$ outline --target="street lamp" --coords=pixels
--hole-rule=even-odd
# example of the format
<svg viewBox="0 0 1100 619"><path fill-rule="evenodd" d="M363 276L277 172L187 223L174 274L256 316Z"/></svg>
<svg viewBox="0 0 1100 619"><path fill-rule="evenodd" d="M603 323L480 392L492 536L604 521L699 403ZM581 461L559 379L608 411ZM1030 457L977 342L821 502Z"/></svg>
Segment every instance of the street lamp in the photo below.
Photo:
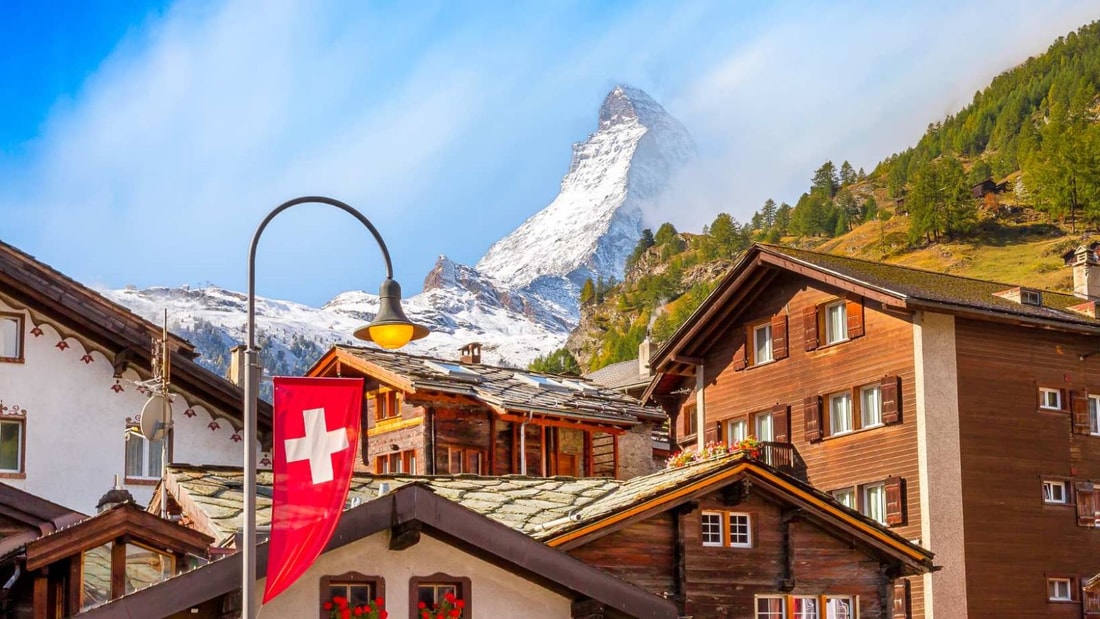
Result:
<svg viewBox="0 0 1100 619"><path fill-rule="evenodd" d="M258 242L265 228L275 216L296 205L306 203L319 203L334 206L354 216L370 231L382 252L386 269L386 279L381 283L379 310L370 324L355 331L355 338L373 342L387 349L399 348L412 340L424 338L428 333L428 329L409 320L402 309L400 286L393 278L393 270L388 250L379 232L366 217L346 203L328 197L308 196L290 200L277 207L264 218L253 235L249 249L246 366L243 401L244 417L244 523L242 557L242 619L255 618L256 538L256 458L258 387L261 371L255 346L255 261Z"/></svg>

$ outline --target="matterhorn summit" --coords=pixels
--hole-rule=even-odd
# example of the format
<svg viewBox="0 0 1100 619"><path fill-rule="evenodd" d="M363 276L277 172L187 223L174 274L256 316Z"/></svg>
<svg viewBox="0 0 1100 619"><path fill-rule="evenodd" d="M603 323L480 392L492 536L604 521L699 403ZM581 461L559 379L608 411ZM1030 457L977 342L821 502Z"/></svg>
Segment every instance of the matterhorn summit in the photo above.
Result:
<svg viewBox="0 0 1100 619"><path fill-rule="evenodd" d="M461 346L474 341L482 343L483 357L488 363L521 366L562 346L579 319L579 290L586 278L622 279L625 262L641 236L643 206L663 191L676 171L695 154L694 144L684 127L643 91L618 85L607 96L599 111L597 130L573 148L572 160L557 198L491 247L474 268L441 256L425 278L422 292L404 299L404 309L411 319L430 328L431 335L408 346L406 351L453 359ZM368 292L352 291L339 294L320 309L273 299L256 300L261 359L269 375L301 375L332 345L349 341L349 333L373 318L379 307L378 297ZM102 293L150 320L159 321L167 308L173 331L193 342L200 352L200 363L224 373L232 346L240 342L246 329L245 295L211 286L195 290L185 287L109 290Z"/></svg>
<svg viewBox="0 0 1100 619"><path fill-rule="evenodd" d="M622 278L625 262L641 235L643 206L663 191L676 171L695 155L694 143L685 128L643 91L619 85L608 94L599 111L598 129L573 148L572 162L561 183L561 190L552 202L490 248L477 264L476 269L506 290L523 290L575 311L579 289L586 278Z"/></svg>

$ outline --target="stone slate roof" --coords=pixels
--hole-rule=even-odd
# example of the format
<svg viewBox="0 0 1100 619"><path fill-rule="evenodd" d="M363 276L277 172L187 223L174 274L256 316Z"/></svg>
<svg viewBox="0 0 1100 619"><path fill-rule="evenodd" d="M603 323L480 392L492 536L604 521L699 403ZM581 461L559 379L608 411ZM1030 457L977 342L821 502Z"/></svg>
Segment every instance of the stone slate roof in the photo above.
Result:
<svg viewBox="0 0 1100 619"><path fill-rule="evenodd" d="M895 543L919 549L906 539L865 516L840 504L831 495L754 460L748 460L740 452L625 480L561 477L539 478L514 475L495 477L468 475L427 476L354 474L349 492L350 507L377 498L381 484L387 484L390 490L416 482L440 496L538 540L545 541L624 511L667 493L724 472L743 462L747 462L809 495L825 506L855 519L893 539ZM242 475L239 468L207 466L173 465L169 467L169 491L175 495L186 494L183 504L192 503L206 514L215 530L205 532L215 537L217 545L227 545L242 522ZM260 471L257 476L257 524L265 527L270 521L272 472Z"/></svg>
<svg viewBox="0 0 1100 619"><path fill-rule="evenodd" d="M760 244L762 250L775 255L783 256L816 268L827 271L842 278L907 300L952 306L962 309L970 309L1091 327L1100 327L1100 321L1066 309L1086 301L1071 294L1042 290L1042 306L1027 305L999 297L993 294L1020 285L994 282L835 255L785 247Z"/></svg>
<svg viewBox="0 0 1100 619"><path fill-rule="evenodd" d="M639 371L639 361L634 359L610 364L585 375L588 380L611 389L621 389L627 387L649 383L650 377L641 375Z"/></svg>
<svg viewBox="0 0 1100 619"><path fill-rule="evenodd" d="M560 376L480 364L473 364L369 348L337 346L337 350L404 379L416 390L434 391L465 396L492 406L521 413L533 413L599 422L633 425L640 420L664 421L665 415L660 409L644 406L636 399L583 378ZM462 372L449 372L440 365L462 368ZM540 386L537 381L552 381L549 386Z"/></svg>

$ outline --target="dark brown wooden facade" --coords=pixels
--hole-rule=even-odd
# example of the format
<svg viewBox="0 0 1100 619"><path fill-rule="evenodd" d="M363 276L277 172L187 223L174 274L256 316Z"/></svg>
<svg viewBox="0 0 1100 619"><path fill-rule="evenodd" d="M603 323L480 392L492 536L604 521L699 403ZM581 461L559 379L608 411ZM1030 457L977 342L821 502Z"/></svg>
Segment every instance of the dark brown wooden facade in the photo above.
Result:
<svg viewBox="0 0 1100 619"><path fill-rule="evenodd" d="M965 579L962 606L936 606L951 616L1082 617L1081 583L1100 569L1100 532L1094 529L1100 478L1100 435L1094 418L1090 429L1088 394L1100 392L1100 335L1073 316L1059 326L1054 311L1021 309L1019 316L982 307L1000 305L984 289L978 302L953 306L941 299L921 307L911 288L893 296L889 282L891 267L908 286L924 273L892 267L856 265L877 277L872 287L848 276L834 256L826 268L814 269L812 254L757 246L710 301L657 356L658 375L649 391L657 395L695 386L694 370L701 364L704 372L704 437L727 441L729 420L745 419L752 434L754 416L770 413L776 423L774 440L789 440L806 467L808 481L821 490L851 497L857 509L864 510L865 490L881 486L886 504L880 520L908 539L931 541L939 564L956 555L964 565L954 566ZM751 358L751 327L768 320L774 326L786 318L786 357L756 365ZM820 308L836 302L847 303L847 335L828 345L821 337ZM878 386L882 415L872 427L859 428L861 388ZM852 426L836 433L830 422L830 395L850 393ZM924 586L942 576L910 579L910 609L895 616L926 617ZM942 485L926 488L927 476L941 480L953 476L962 493L959 506L941 498ZM690 432L697 399L692 392L681 403L679 433ZM1042 388L1059 392L1060 409L1046 411L1038 401ZM934 522L922 520L944 504L961 527L943 526L946 514ZM957 393L957 412L947 410L944 392ZM1068 306L1067 295L1044 294L1048 302ZM1066 579L1072 592L1068 601L1057 600ZM1044 500L1044 482L1053 483L1054 500ZM964 279L959 295L978 295ZM957 447L945 454L942 448L957 439ZM942 331L951 338L929 344Z"/></svg>
<svg viewBox="0 0 1100 619"><path fill-rule="evenodd" d="M363 435L357 470L378 473L509 475L522 474L537 476L607 477L628 478L654 470L650 432L656 420L644 421L634 417L585 417L563 410L520 411L488 404L479 398L455 392L462 382L430 388L415 385L406 378L336 347L315 365L310 376L364 377Z"/></svg>

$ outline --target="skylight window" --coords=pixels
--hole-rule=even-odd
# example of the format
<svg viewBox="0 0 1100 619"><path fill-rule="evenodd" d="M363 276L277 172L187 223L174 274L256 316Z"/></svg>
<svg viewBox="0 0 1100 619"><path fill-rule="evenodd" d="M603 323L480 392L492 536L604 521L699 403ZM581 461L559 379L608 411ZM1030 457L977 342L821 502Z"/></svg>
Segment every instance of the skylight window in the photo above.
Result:
<svg viewBox="0 0 1100 619"><path fill-rule="evenodd" d="M462 366L459 364L425 360L423 365L434 371L449 377L467 380L479 381L481 377L478 373Z"/></svg>
<svg viewBox="0 0 1100 619"><path fill-rule="evenodd" d="M575 389L564 384L552 378L545 376L527 374L516 372L513 376L517 379L530 385L541 388L560 391L565 390L571 390Z"/></svg>
<svg viewBox="0 0 1100 619"><path fill-rule="evenodd" d="M593 385L583 381L570 379L560 379L560 384L571 389L585 393L593 393L599 390Z"/></svg>

